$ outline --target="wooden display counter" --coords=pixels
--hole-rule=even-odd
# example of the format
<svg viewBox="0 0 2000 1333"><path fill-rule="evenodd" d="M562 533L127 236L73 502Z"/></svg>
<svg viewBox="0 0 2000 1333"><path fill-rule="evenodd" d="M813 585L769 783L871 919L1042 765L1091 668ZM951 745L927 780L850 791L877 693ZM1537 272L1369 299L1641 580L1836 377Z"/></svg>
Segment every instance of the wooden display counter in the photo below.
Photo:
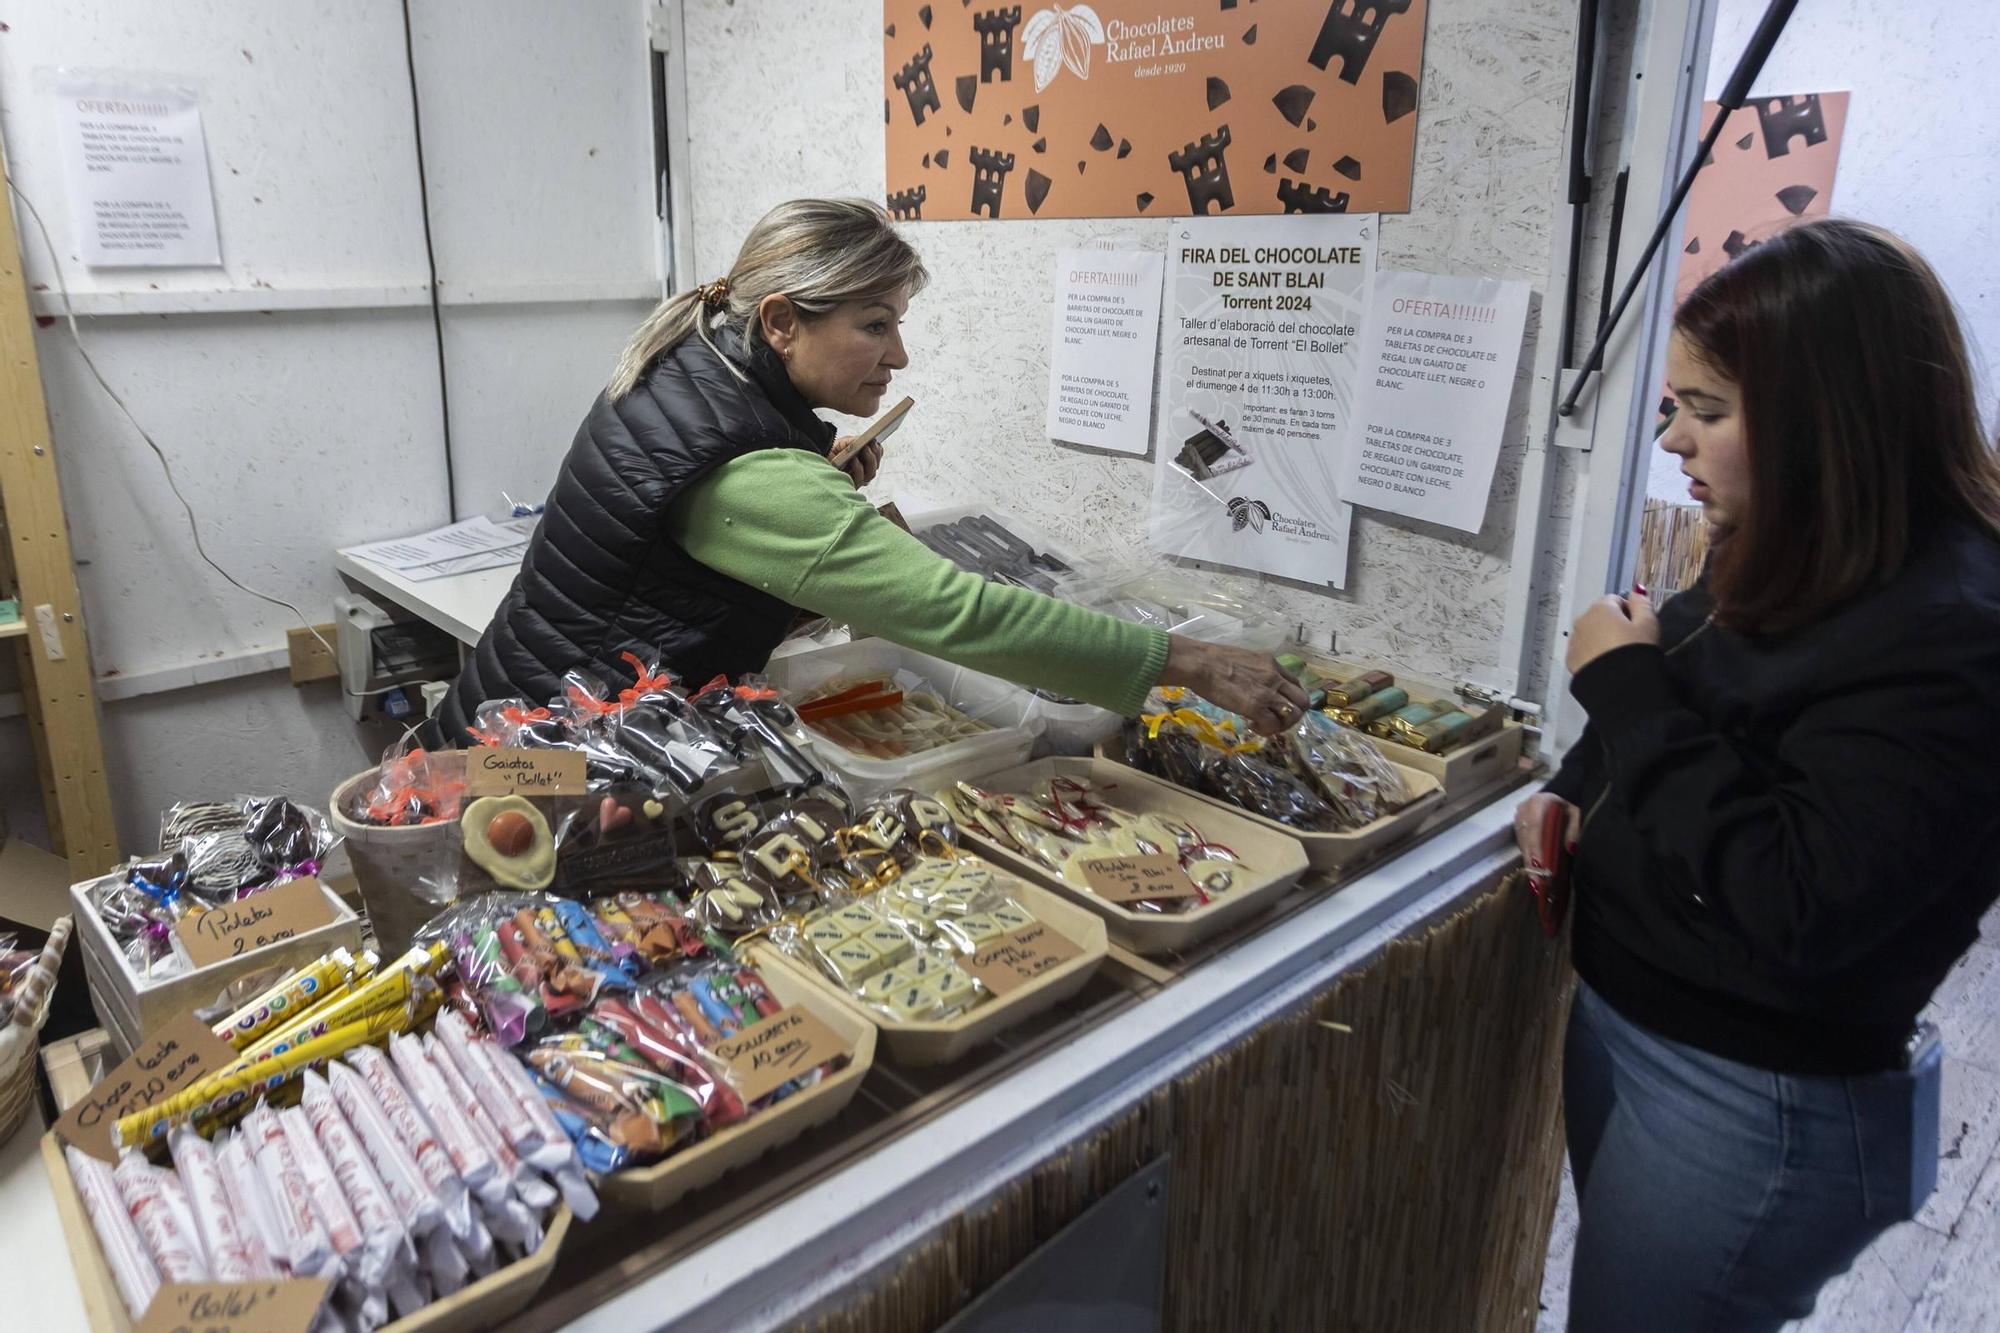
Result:
<svg viewBox="0 0 2000 1333"><path fill-rule="evenodd" d="M1512 783L1440 807L1411 841L1344 869L1338 881L1308 875L1272 909L1181 953L1145 959L1116 946L1082 989L955 1063L919 1069L878 1062L834 1119L652 1216L624 1216L576 1227L537 1299L499 1328L930 1330L952 1316L1097 1200L1149 1166L1170 1173L1165 1327L1314 1327L1332 1311L1374 1309L1380 1320L1330 1326L1416 1327L1387 1311L1426 1311L1423 1326L1530 1329L1561 1157L1555 1074L1568 972L1560 947L1542 938L1524 892L1493 893L1512 866L1511 810L1522 788ZM0 1243L37 1219L32 1205L0 1218ZM44 1319L40 1333L85 1328L80 1300L73 1320ZM1453 1249L1441 1282L1437 1245ZM1453 1322L1471 1308L1487 1312L1477 1323Z"/></svg>

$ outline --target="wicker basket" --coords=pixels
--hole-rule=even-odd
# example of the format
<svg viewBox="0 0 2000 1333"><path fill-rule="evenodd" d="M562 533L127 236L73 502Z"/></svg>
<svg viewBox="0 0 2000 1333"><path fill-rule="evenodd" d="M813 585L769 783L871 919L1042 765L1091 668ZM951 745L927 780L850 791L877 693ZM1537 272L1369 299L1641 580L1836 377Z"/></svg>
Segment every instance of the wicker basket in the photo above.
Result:
<svg viewBox="0 0 2000 1333"><path fill-rule="evenodd" d="M454 822L394 827L358 823L345 813L355 796L375 785L380 768L371 768L341 783L331 796L330 811L333 826L342 839L381 955L392 958L409 948L414 933L447 905L420 895L413 886L453 864L460 827ZM441 752L432 756L433 762L463 762L462 753Z"/></svg>
<svg viewBox="0 0 2000 1333"><path fill-rule="evenodd" d="M55 922L40 956L24 984L11 1021L0 1032L0 1144L9 1140L24 1122L35 1097L40 1028L45 1022L57 975L73 922L66 915Z"/></svg>

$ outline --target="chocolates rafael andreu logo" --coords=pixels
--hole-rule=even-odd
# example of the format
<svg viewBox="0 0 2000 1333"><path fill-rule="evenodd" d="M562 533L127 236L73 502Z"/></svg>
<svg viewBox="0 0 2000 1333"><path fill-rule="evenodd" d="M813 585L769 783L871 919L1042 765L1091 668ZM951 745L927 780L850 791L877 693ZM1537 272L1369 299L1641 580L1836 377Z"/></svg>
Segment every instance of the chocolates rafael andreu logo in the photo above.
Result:
<svg viewBox="0 0 2000 1333"><path fill-rule="evenodd" d="M1228 500L1227 509L1231 516L1232 531L1242 531L1246 526L1260 534L1273 516L1269 505L1262 501L1238 496Z"/></svg>

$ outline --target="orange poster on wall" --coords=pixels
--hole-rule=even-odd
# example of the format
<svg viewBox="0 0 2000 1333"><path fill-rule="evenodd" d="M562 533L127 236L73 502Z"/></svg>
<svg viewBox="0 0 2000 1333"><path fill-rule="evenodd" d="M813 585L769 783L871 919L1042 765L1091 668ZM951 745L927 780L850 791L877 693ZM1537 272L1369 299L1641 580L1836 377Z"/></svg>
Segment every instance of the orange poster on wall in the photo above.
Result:
<svg viewBox="0 0 2000 1333"><path fill-rule="evenodd" d="M988 0L884 0L884 74L887 204L898 219L1006 219L1408 211L1427 0L1104 0L995 6Z"/></svg>
<svg viewBox="0 0 2000 1333"><path fill-rule="evenodd" d="M1732 114L1708 164L1697 174L1689 195L1683 253L1676 285L1676 305L1701 281L1748 248L1801 221L1829 213L1850 94L1842 91L1756 98ZM1712 100L1704 105L1702 128L1705 135L1720 107Z"/></svg>

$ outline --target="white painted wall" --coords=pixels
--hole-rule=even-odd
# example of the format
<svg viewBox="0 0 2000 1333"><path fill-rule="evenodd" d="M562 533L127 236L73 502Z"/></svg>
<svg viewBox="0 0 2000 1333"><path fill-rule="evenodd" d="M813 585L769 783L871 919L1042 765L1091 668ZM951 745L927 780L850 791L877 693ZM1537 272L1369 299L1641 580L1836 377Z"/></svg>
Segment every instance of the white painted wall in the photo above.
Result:
<svg viewBox="0 0 2000 1333"><path fill-rule="evenodd" d="M1984 374L1984 401L1993 403L1995 358L2000 356L2000 248L1994 245L1993 213L1999 200L1991 169L2000 159L2000 82L1992 74L2000 59L2000 5L1981 3L1946 5L1881 4L1878 0L1819 0L1798 8L1751 91L1755 95L1849 90L1851 95L1831 205L1833 213L1877 223L1902 234L1933 263L1955 298ZM1766 8L1765 0L1718 0L1707 97L1717 97ZM1665 499L1687 499L1676 461L1656 454L1649 493Z"/></svg>
<svg viewBox="0 0 2000 1333"><path fill-rule="evenodd" d="M240 0L51 0L9 12L0 40L0 120L13 176L47 221L93 357L171 458L211 554L244 581L295 602L315 621L330 619L333 547L428 527L448 518L437 330L433 322L402 3L365 0L329 11ZM619 343L658 293L646 17L643 0L601 0L586 7L428 0L414 7L413 39L441 299L460 514L497 509L502 491L539 501ZM102 679L254 655L282 646L291 613L241 594L199 560L156 460L85 373L64 326L42 328L37 339L96 670ZM280 673L106 704L103 733L121 835L128 849L151 848L161 808L188 797L280 790L314 802L378 754L387 734L351 723L331 682L294 690ZM53 85L62 72L193 87L200 95L224 259L221 269L87 270L77 261L54 132ZM22 723L0 720L0 817L33 837L43 819ZM30 284L57 286L38 232L20 215ZM59 311L52 290L35 295L44 313ZM170 313L105 313L135 304Z"/></svg>
<svg viewBox="0 0 2000 1333"><path fill-rule="evenodd" d="M411 6L431 226L440 286L458 517L497 510L506 494L533 503L543 501L578 424L630 330L656 302L660 291L645 4L638 0L597 0L582 9L535 0L424 0Z"/></svg>
<svg viewBox="0 0 2000 1333"><path fill-rule="evenodd" d="M892 444L878 490L960 500L985 499L1084 550L1142 550L1151 461L1106 456L1048 442L1043 433L1052 258L1057 250L1115 234L1161 249L1170 222L1154 219L1109 222L1041 221L918 223L907 228L934 276L904 328L914 364L897 381L920 405ZM826 0L805 6L761 0L690 0L687 20L698 269L704 279L724 272L748 227L770 206L795 195L845 193L884 197L879 0ZM1554 174L1560 159L1572 54L1574 5L1560 0L1431 0L1412 212L1383 221L1380 265L1529 280L1540 293L1546 284ZM1342 645L1443 674L1479 674L1493 661L1500 637L1520 466L1531 415L1526 386L1540 320L1533 316L1486 523L1478 536L1359 514L1347 593L1231 575L1218 580L1322 644L1336 628Z"/></svg>

